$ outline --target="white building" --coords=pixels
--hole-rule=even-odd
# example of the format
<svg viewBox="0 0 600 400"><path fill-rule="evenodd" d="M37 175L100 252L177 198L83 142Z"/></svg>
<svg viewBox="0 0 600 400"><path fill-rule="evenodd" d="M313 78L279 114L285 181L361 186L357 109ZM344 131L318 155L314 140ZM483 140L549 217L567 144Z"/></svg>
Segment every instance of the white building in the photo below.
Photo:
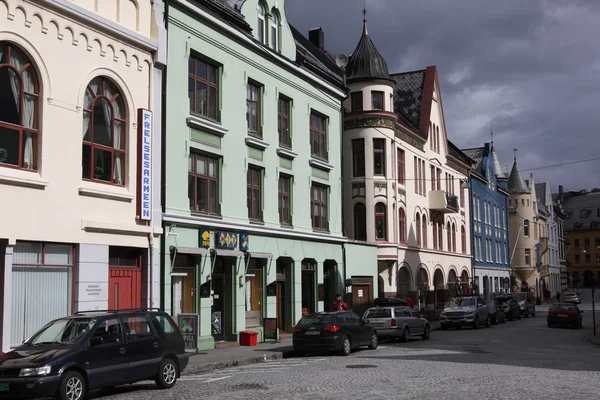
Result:
<svg viewBox="0 0 600 400"><path fill-rule="evenodd" d="M160 71L156 69L159 28L154 19L162 21L162 11L148 1L122 0L0 0L0 226L0 290L3 301L1 333L3 351L19 344L49 320L81 310L158 306L158 237L160 233L160 174L151 168L160 166L160 121L154 120L150 111L143 114L146 123L142 125L140 110L161 109L155 98L160 92Z"/></svg>
<svg viewBox="0 0 600 400"><path fill-rule="evenodd" d="M467 190L462 187L469 174L471 161L448 140L436 67L432 66L422 70L398 74L389 74L387 64L370 39L364 21L363 34L346 67L346 77L350 94L344 105L346 110L343 141L344 159L344 175L345 222L354 229L346 234L352 239L378 243L379 296L412 295L430 309L441 306L447 297L446 289L454 289L460 280L464 285L459 289L466 291L471 273L471 247Z"/></svg>
<svg viewBox="0 0 600 400"><path fill-rule="evenodd" d="M561 264L561 248L564 242L564 238L562 234L562 221L560 217L560 211L555 209L558 207L553 202L550 182L535 183L535 190L538 200L538 211L545 213L547 238L542 238L542 258L547 264L542 266L547 267L542 271L541 278L544 286L549 289L552 295L562 290L561 276L561 272L566 271L566 266Z"/></svg>

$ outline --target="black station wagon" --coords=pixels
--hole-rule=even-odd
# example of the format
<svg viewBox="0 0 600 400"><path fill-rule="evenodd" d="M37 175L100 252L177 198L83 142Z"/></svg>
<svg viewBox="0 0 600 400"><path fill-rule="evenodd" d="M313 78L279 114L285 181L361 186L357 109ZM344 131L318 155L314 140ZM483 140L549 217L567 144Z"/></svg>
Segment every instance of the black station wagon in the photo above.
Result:
<svg viewBox="0 0 600 400"><path fill-rule="evenodd" d="M188 362L183 337L177 326L168 314L157 309L138 309L132 310L80 312L75 315L53 320L15 349L0 356L0 399L29 399L53 396L60 400L83 400L88 398L89 391L147 380L154 380L159 387L165 389L173 387Z"/></svg>

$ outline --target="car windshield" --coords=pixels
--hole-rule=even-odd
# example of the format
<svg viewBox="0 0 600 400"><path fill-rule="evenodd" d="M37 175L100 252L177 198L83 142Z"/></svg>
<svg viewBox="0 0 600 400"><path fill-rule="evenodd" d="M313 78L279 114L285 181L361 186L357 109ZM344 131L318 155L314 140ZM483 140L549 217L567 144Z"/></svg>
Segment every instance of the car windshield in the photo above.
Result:
<svg viewBox="0 0 600 400"><path fill-rule="evenodd" d="M375 309L369 309L366 313L364 317L365 319L374 318L391 318L391 313L390 309L379 309L373 308Z"/></svg>
<svg viewBox="0 0 600 400"><path fill-rule="evenodd" d="M561 304L554 304L551 308L551 310L573 311L576 311L575 307L571 305Z"/></svg>
<svg viewBox="0 0 600 400"><path fill-rule="evenodd" d="M48 324L28 340L26 344L34 346L49 344L72 344L76 343L84 337L89 332L96 322L96 319L90 318L69 318L55 320Z"/></svg>
<svg viewBox="0 0 600 400"><path fill-rule="evenodd" d="M334 315L330 314L314 314L312 315L306 315L302 317L298 323L299 326L309 326L313 325L333 323L335 320Z"/></svg>
<svg viewBox="0 0 600 400"><path fill-rule="evenodd" d="M457 297L459 298L454 298L448 302L447 307L451 308L456 307L474 307L475 305L475 301L473 298L467 297Z"/></svg>

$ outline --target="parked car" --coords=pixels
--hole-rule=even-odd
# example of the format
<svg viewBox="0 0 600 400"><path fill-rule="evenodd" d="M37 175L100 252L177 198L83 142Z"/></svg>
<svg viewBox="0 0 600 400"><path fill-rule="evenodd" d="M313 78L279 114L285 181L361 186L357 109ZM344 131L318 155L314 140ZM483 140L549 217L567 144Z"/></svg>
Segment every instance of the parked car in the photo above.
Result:
<svg viewBox="0 0 600 400"><path fill-rule="evenodd" d="M578 294L579 293L571 292L567 292L562 295L562 302L565 303L580 304L581 302L580 298Z"/></svg>
<svg viewBox="0 0 600 400"><path fill-rule="evenodd" d="M384 338L399 339L407 343L411 337L419 336L426 340L430 338L431 331L429 321L411 307L403 306L401 307L377 307L369 308L364 314L363 319L370 322L377 334L378 338Z"/></svg>
<svg viewBox="0 0 600 400"><path fill-rule="evenodd" d="M489 300L485 302L489 309L491 321L491 324L506 323L506 316L503 308L501 303L497 300Z"/></svg>
<svg viewBox="0 0 600 400"><path fill-rule="evenodd" d="M579 309L577 305L568 303L554 303L549 310L547 318L548 327L550 328L556 325L572 325L578 329L582 327L582 315L583 311Z"/></svg>
<svg viewBox="0 0 600 400"><path fill-rule="evenodd" d="M495 299L502 306L504 313L506 317L509 321L513 321L516 319L521 319L521 315L520 308L517 302L514 300L510 294L506 294L495 297L494 301Z"/></svg>
<svg viewBox="0 0 600 400"><path fill-rule="evenodd" d="M378 336L370 322L362 319L355 313L351 311L340 311L336 312L323 312L307 314L302 317L293 330L293 343L294 351L300 355L313 352L339 351L342 355L346 356L350 354L352 349L364 347L374 350L378 347Z"/></svg>
<svg viewBox="0 0 600 400"><path fill-rule="evenodd" d="M379 297L374 300L373 305L377 307L380 306L380 307L391 306L408 306L408 302L405 300L401 298L393 297Z"/></svg>
<svg viewBox="0 0 600 400"><path fill-rule="evenodd" d="M475 330L482 324L489 328L491 324L488 306L484 302L482 298L477 296L467 296L463 297L456 297L449 301L440 315L441 330L446 330L450 327L472 326Z"/></svg>
<svg viewBox="0 0 600 400"><path fill-rule="evenodd" d="M512 294L513 298L519 304L520 312L521 316L526 317L535 317L535 300L532 292L518 292Z"/></svg>
<svg viewBox="0 0 600 400"><path fill-rule="evenodd" d="M0 356L0 398L29 399L54 396L60 400L85 400L92 390L149 380L154 380L159 388L166 389L173 387L188 362L184 340L178 327L169 315L157 309L140 309L136 310L82 312L72 316L53 320L15 349Z"/></svg>

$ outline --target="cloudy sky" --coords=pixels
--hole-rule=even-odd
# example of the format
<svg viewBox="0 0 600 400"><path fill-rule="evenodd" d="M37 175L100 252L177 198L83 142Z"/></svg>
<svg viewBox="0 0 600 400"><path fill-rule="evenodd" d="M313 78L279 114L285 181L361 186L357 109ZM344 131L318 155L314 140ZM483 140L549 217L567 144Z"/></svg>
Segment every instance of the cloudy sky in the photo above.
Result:
<svg viewBox="0 0 600 400"><path fill-rule="evenodd" d="M432 65L437 65L449 139L461 148L480 147L490 139L490 130L494 131L494 141L502 165L512 166L513 148L517 148L517 159L526 179L532 171L537 182L551 181L554 192L561 183L568 191L600 187L600 160L548 168L544 167L600 157L600 48L597 43L600 32L600 0L366 0L369 34L387 62L391 73L409 71ZM310 28L322 27L325 33L325 47L331 54L352 53L361 35L363 0L286 0L286 12L289 21L307 36Z"/></svg>

